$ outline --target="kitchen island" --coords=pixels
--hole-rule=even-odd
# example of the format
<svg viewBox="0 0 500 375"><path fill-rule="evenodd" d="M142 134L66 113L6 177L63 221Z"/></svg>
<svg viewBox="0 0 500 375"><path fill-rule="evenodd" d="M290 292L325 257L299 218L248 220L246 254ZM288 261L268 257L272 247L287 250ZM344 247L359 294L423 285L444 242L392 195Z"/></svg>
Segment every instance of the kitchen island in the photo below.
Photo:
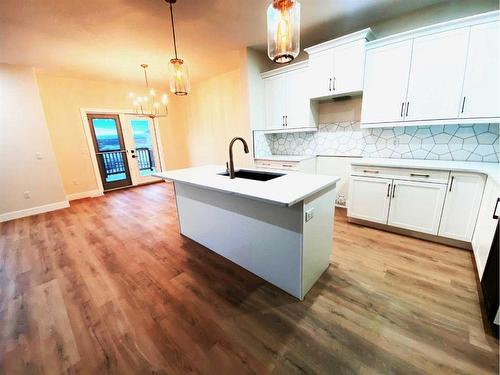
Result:
<svg viewBox="0 0 500 375"><path fill-rule="evenodd" d="M332 247L334 216L335 188L340 178L335 176L327 176L290 172L265 171L248 169L236 171L236 178L231 180L222 166L204 166L158 173L153 176L174 182L180 232L186 236L239 265L301 300L329 265Z"/></svg>

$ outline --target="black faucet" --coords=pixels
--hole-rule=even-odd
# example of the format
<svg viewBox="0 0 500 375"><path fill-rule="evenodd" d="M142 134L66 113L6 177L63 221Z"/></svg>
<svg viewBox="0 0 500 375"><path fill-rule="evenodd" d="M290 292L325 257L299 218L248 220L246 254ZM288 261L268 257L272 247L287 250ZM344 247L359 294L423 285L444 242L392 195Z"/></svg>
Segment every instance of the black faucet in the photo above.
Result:
<svg viewBox="0 0 500 375"><path fill-rule="evenodd" d="M248 145L247 144L245 140L241 137L236 137L231 140L231 141L229 145L229 173L230 179L234 179L235 177L234 165L232 148L235 141L240 140L243 144L245 153L249 153Z"/></svg>

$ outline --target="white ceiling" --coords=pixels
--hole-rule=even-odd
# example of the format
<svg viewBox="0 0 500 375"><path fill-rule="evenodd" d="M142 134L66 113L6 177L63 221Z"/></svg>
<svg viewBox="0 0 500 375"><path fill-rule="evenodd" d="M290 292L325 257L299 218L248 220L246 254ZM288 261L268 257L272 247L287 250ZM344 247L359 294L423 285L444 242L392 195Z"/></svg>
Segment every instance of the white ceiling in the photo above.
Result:
<svg viewBox="0 0 500 375"><path fill-rule="evenodd" d="M168 4L162 0L0 0L0 62L33 66L66 75L113 80L139 81L143 79L138 65L145 62L150 64L150 74L154 82L165 82L168 62L173 54ZM270 0L179 0L174 6L179 55L187 61L193 81L237 67L238 62L238 50L246 46L253 46L264 50L266 41L266 10ZM301 27L302 47L326 40L342 32L354 31L367 25L443 1L436 0L302 0Z"/></svg>

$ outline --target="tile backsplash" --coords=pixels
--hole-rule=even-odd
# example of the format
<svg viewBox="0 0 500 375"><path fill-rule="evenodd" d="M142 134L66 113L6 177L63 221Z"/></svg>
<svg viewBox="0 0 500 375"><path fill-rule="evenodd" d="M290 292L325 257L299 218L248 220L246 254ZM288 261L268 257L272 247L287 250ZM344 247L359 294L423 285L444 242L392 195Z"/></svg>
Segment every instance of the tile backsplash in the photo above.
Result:
<svg viewBox="0 0 500 375"><path fill-rule="evenodd" d="M317 155L356 156L389 158L471 161L500 162L500 151L499 124L449 125L361 129L358 122L335 122L337 123L321 124L317 132L264 134L260 131L254 131L254 143L256 157L274 154L287 155Z"/></svg>

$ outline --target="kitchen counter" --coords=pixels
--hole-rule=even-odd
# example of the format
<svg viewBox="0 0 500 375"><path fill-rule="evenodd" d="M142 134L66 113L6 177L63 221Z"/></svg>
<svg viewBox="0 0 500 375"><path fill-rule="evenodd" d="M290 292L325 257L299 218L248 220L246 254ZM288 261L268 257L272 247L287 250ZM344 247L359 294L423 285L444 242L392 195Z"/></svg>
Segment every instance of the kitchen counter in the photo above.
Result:
<svg viewBox="0 0 500 375"><path fill-rule="evenodd" d="M232 179L217 173L225 173L225 167L209 165L154 174L154 176L167 180L173 180L180 231L184 235L255 274L299 299L303 299L306 294L329 265L332 254L334 215L337 177L306 174L297 172L287 172L281 176L267 181L261 181L239 178Z"/></svg>
<svg viewBox="0 0 500 375"><path fill-rule="evenodd" d="M312 159L316 157L315 155L303 156L305 155L270 155L268 156L256 157L253 159L258 160L280 161L297 162L299 162L305 160Z"/></svg>
<svg viewBox="0 0 500 375"><path fill-rule="evenodd" d="M351 162L351 165L366 166L372 166L374 165L382 167L401 168L412 168L434 170L440 170L462 172L466 172L481 173L486 175L500 184L500 163L494 163L477 162L455 161L429 160L403 159L380 158L361 158Z"/></svg>
<svg viewBox="0 0 500 375"><path fill-rule="evenodd" d="M306 174L298 172L280 172L285 173L283 176L267 181L258 181L240 178L230 179L226 176L218 175L226 171L225 167L213 165L197 167L177 170L153 174L153 176L167 180L181 182L209 189L279 205L288 206L292 206L319 191L335 184L340 180L341 177ZM260 171L255 169L243 168L246 170L251 170ZM277 171L268 170L271 173L277 173Z"/></svg>

